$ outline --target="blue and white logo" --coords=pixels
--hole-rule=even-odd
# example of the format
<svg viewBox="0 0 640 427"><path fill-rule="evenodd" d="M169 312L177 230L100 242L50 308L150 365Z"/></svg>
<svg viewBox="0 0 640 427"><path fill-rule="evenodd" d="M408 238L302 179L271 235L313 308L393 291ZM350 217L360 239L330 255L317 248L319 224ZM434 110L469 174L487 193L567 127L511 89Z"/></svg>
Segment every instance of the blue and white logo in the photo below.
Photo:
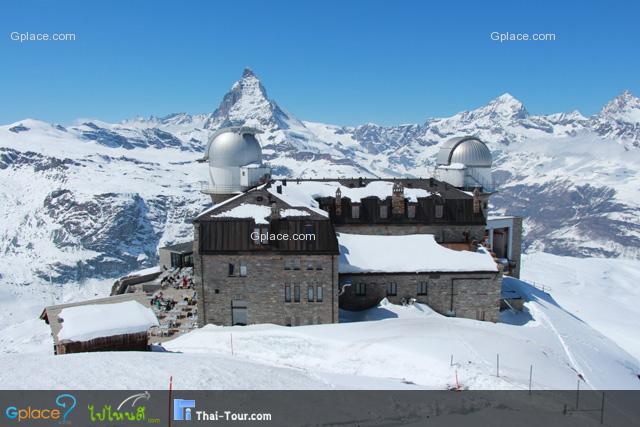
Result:
<svg viewBox="0 0 640 427"><path fill-rule="evenodd" d="M174 411L173 419L176 421L191 421L192 409L195 409L195 400L174 399L173 406L173 413Z"/></svg>

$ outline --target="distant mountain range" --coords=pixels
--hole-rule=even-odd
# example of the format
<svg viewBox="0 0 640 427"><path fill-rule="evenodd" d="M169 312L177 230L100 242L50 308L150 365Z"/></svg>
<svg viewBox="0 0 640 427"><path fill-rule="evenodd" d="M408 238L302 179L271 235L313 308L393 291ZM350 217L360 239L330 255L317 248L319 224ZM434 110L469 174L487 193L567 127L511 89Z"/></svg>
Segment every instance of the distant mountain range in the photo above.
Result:
<svg viewBox="0 0 640 427"><path fill-rule="evenodd" d="M28 119L0 127L0 213L3 223L0 233L0 282L29 283L34 277L61 282L78 281L95 277L111 277L155 263L158 245L189 239L191 232L190 219L209 202L199 191L199 181L206 180L206 166L195 163L211 134L221 126L244 125L259 127L265 160L273 166L274 175L290 177L431 176L438 145L452 136L477 135L489 144L495 159L494 175L499 191L491 198L493 213L525 215L525 244L528 250L542 250L562 255L640 258L640 100L627 91L619 95L590 118L576 112L531 116L522 103L506 92L482 107L445 118L430 118L421 124L382 126L370 123L355 127L338 126L300 120L269 98L263 85L252 71L247 68L213 113L194 115L178 113L163 117L136 118L115 124L89 120L69 127Z"/></svg>

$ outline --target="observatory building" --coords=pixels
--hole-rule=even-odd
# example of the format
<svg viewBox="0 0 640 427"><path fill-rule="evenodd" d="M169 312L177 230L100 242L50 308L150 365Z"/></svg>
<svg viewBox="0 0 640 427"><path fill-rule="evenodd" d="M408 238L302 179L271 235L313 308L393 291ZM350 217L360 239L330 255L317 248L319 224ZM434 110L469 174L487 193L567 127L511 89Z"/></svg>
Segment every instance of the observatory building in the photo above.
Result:
<svg viewBox="0 0 640 427"><path fill-rule="evenodd" d="M262 150L256 136L261 131L248 127L228 127L219 130L210 137L202 162L208 162L209 168L209 182L202 186L201 192L210 195L214 204L220 202L268 180L270 176L270 169L262 163Z"/></svg>
<svg viewBox="0 0 640 427"><path fill-rule="evenodd" d="M486 144L476 137L472 136L465 136L453 138L445 142L440 149L437 155L436 162L436 174L437 178L463 190L472 191L477 188L484 193L490 193L494 190L491 176L492 156L490 151Z"/></svg>

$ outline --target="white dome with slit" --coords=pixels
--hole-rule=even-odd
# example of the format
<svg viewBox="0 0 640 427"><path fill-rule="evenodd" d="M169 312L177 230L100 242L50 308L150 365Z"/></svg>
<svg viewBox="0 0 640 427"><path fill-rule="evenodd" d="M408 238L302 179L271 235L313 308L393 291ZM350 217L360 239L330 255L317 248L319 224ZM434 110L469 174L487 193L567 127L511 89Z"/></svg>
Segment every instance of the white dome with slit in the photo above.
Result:
<svg viewBox="0 0 640 427"><path fill-rule="evenodd" d="M491 173L492 162L492 155L490 150L486 144L478 138L473 136L464 136L450 139L442 144L437 155L436 164L436 172L439 178L447 182L456 187L466 189L480 188L487 192L493 191L493 181Z"/></svg>
<svg viewBox="0 0 640 427"><path fill-rule="evenodd" d="M463 164L468 167L492 167L492 157L491 152L485 143L476 137L470 136L452 138L447 141L441 146L437 159L437 165Z"/></svg>

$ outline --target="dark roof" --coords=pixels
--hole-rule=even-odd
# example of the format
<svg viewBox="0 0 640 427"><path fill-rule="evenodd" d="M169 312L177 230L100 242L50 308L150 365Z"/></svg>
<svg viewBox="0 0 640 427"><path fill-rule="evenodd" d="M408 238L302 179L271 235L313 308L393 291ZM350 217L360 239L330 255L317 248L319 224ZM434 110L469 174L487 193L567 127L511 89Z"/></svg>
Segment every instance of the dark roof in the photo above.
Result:
<svg viewBox="0 0 640 427"><path fill-rule="evenodd" d="M188 241L190 242L185 242L167 246L160 248L168 251L174 253L185 254L192 253L193 251L193 241Z"/></svg>

